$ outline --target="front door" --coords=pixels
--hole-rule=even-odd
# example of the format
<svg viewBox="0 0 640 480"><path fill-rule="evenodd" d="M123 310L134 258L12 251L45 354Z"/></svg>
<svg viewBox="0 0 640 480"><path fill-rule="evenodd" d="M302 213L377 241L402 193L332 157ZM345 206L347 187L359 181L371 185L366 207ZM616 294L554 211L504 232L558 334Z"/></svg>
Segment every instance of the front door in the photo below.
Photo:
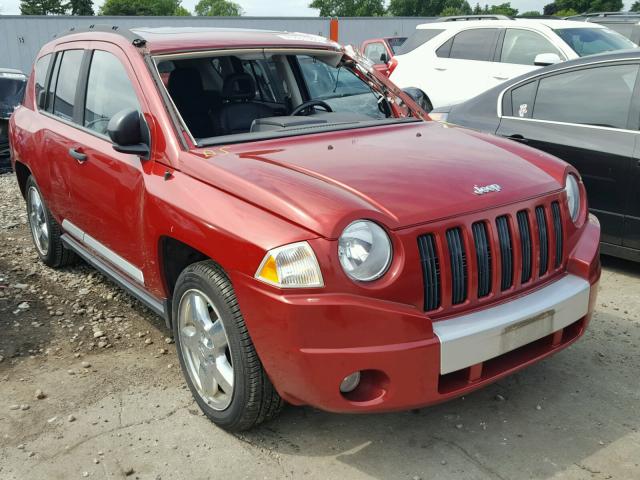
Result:
<svg viewBox="0 0 640 480"><path fill-rule="evenodd" d="M134 155L119 153L115 151L107 134L107 125L114 114L125 109L146 110L146 101L126 56L114 45L92 41L88 70L82 78L86 89L81 102L81 110L78 116L79 127L75 136L79 157L74 164L74 172L69 178L72 209L62 227L73 236L83 235L84 245L139 284L144 284L143 268L148 253L139 247L143 242L144 227L142 214L145 203L145 170L150 169L150 164Z"/></svg>

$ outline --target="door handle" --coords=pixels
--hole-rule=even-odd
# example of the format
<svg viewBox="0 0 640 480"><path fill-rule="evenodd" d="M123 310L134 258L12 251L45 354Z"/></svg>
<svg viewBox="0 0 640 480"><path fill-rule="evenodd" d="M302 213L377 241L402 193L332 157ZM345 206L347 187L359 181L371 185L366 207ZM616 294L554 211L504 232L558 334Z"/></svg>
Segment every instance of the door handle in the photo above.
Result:
<svg viewBox="0 0 640 480"><path fill-rule="evenodd" d="M507 76L493 76L494 79L502 81L507 80L510 78Z"/></svg>
<svg viewBox="0 0 640 480"><path fill-rule="evenodd" d="M448 68L440 67L434 67L435 70L440 71L446 71L447 69Z"/></svg>
<svg viewBox="0 0 640 480"><path fill-rule="evenodd" d="M87 159L87 155L83 153L77 149L71 148L68 152L70 156L77 160L80 163L84 163Z"/></svg>
<svg viewBox="0 0 640 480"><path fill-rule="evenodd" d="M519 142L519 143L528 144L529 140L519 134L516 134L505 137L511 140Z"/></svg>

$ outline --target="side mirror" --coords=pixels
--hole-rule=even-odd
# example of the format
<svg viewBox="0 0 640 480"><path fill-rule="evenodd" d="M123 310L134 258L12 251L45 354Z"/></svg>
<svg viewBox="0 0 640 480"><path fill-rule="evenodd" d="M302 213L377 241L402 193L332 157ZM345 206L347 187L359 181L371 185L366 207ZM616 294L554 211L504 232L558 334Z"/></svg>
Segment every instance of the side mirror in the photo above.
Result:
<svg viewBox="0 0 640 480"><path fill-rule="evenodd" d="M380 57L380 62L384 64L387 64L389 60L388 57L387 53L382 53Z"/></svg>
<svg viewBox="0 0 640 480"><path fill-rule="evenodd" d="M433 106L429 98L425 92L420 89L416 87L408 87L402 89L404 93L413 99L424 111L428 113L433 110Z"/></svg>
<svg viewBox="0 0 640 480"><path fill-rule="evenodd" d="M560 58L557 54L553 53L544 53L536 55L534 61L534 65L542 67L555 64L562 62Z"/></svg>
<svg viewBox="0 0 640 480"><path fill-rule="evenodd" d="M148 126L143 116L139 111L132 109L125 109L115 114L110 120L107 127L108 134L113 143L113 149L119 152L137 155L148 160L150 153L150 135Z"/></svg>

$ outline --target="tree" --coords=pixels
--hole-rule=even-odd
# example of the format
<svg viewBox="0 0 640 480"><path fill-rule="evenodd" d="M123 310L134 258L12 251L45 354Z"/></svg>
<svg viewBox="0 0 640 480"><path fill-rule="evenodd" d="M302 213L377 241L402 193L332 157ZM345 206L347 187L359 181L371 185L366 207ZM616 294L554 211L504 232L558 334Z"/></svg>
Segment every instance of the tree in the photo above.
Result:
<svg viewBox="0 0 640 480"><path fill-rule="evenodd" d="M635 12L640 12L640 1L635 1L632 5L630 9L630 11Z"/></svg>
<svg viewBox="0 0 640 480"><path fill-rule="evenodd" d="M93 0L70 0L66 5L66 9L69 10L71 15L84 16L94 16L93 4Z"/></svg>
<svg viewBox="0 0 640 480"><path fill-rule="evenodd" d="M603 12L604 11L614 12L619 11L624 7L623 0L554 0L554 2L544 6L544 15L569 16L565 14L571 11L578 13Z"/></svg>
<svg viewBox="0 0 640 480"><path fill-rule="evenodd" d="M320 9L319 16L332 17L336 16L340 17L359 16L380 16L385 15L384 0L313 0L309 5L310 8Z"/></svg>
<svg viewBox="0 0 640 480"><path fill-rule="evenodd" d="M510 2L509 2L498 5L494 5L490 6L487 13L494 15L504 15L512 17L516 16L518 13L518 9L512 8Z"/></svg>
<svg viewBox="0 0 640 480"><path fill-rule="evenodd" d="M391 0L389 6L388 11L391 15L398 16L439 16L447 6L445 0Z"/></svg>
<svg viewBox="0 0 640 480"><path fill-rule="evenodd" d="M174 16L191 16L191 12L187 9L181 5L179 5L174 13Z"/></svg>
<svg viewBox="0 0 640 480"><path fill-rule="evenodd" d="M541 13L538 11L526 11L528 12L524 12L519 15L521 17L534 17L541 16Z"/></svg>
<svg viewBox="0 0 640 480"><path fill-rule="evenodd" d="M447 0L443 9L439 15L443 16L471 15L473 11L469 4L466 0Z"/></svg>
<svg viewBox="0 0 640 480"><path fill-rule="evenodd" d="M20 6L21 14L24 15L63 15L66 11L66 5L62 4L62 0L21 0Z"/></svg>
<svg viewBox="0 0 640 480"><path fill-rule="evenodd" d="M240 5L234 2L226 0L200 0L196 5L194 10L197 16L242 16L243 11Z"/></svg>
<svg viewBox="0 0 640 480"><path fill-rule="evenodd" d="M180 8L184 10L181 4L181 0L106 0L100 10L100 15L114 15L119 16L123 15L134 16L173 16L180 12Z"/></svg>

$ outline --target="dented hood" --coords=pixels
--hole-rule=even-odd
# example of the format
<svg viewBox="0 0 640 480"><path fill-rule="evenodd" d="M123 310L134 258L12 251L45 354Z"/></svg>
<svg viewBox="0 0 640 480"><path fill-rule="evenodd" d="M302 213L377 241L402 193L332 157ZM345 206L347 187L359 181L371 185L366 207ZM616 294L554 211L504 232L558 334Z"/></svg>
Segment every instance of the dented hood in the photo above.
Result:
<svg viewBox="0 0 640 480"><path fill-rule="evenodd" d="M186 173L325 237L336 238L348 223L359 218L373 219L393 230L476 211L480 211L538 196L561 189L566 165L558 159L508 140L434 122L411 123L299 136L212 149L197 149L186 155L180 168ZM493 185L500 186L489 188L482 194L478 191Z"/></svg>

